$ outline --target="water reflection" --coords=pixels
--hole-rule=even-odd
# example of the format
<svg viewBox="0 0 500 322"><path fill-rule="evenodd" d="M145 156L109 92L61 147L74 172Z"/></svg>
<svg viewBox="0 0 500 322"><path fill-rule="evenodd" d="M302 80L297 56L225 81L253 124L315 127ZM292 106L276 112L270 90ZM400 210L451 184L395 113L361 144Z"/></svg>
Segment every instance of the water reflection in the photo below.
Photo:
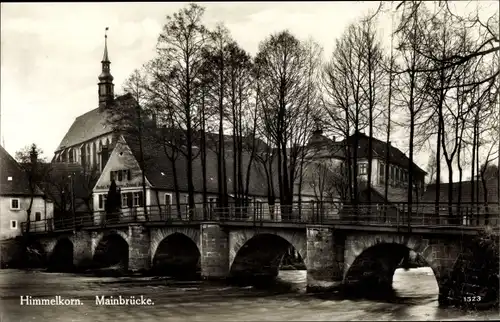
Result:
<svg viewBox="0 0 500 322"><path fill-rule="evenodd" d="M396 271L393 284L396 296L400 301L372 301L364 299L326 298L306 293L306 271L281 271L277 279L270 284L251 286L238 286L198 281L176 281L165 278L153 277L95 277L70 274L5 270L0 271L0 295L2 303L2 313L0 321L116 321L176 321L180 320L205 321L264 321L279 320L302 321L331 320L389 320L498 319L498 312L493 311L481 312L466 312L453 309L438 308L438 287L431 268L420 268L407 271L401 270ZM70 308L66 307L19 306L19 295L42 296L46 297L56 295L81 299L85 305ZM95 295L145 296L154 300L155 305L148 307L117 307L95 306Z"/></svg>

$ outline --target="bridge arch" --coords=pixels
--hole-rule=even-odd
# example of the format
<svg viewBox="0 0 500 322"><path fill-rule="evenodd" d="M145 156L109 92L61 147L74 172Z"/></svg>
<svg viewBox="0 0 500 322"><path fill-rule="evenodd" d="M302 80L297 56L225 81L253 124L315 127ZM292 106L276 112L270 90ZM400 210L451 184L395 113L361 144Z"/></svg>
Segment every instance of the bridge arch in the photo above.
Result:
<svg viewBox="0 0 500 322"><path fill-rule="evenodd" d="M53 248L50 253L47 253L47 265L49 270L52 271L63 272L70 271L74 268L73 264L74 244L70 237L61 237L55 241Z"/></svg>
<svg viewBox="0 0 500 322"><path fill-rule="evenodd" d="M347 236L344 261L343 284L349 286L355 286L354 289L361 291L365 293L375 289L377 293L371 295L382 295L383 291L391 292L394 273L401 263L406 262L417 262L424 266L429 266L432 270L436 279L438 286L441 286L441 277L447 269L443 263L439 258L439 251L436 250L436 246L427 239L420 237L404 235L394 235L386 234L382 235L365 236L355 235Z"/></svg>
<svg viewBox="0 0 500 322"><path fill-rule="evenodd" d="M102 233L94 238L92 243L93 253L92 251L94 266L102 268L114 266L118 266L127 271L129 260L129 239L127 234L119 230L113 230L106 233Z"/></svg>
<svg viewBox="0 0 500 322"><path fill-rule="evenodd" d="M153 262L153 258L157 251L157 249L161 242L171 235L177 233L182 234L190 239L196 246L199 252L201 248L200 235L200 230L193 228L184 228L180 229L175 227L167 227L165 228L151 229L151 236L150 234L151 242L150 251L151 265Z"/></svg>
<svg viewBox="0 0 500 322"><path fill-rule="evenodd" d="M129 237L127 233L121 230L117 229L113 229L105 232L94 232L92 236L92 256L94 256L97 248L100 242L105 238L107 238L112 235L117 235L119 236L129 244Z"/></svg>
<svg viewBox="0 0 500 322"><path fill-rule="evenodd" d="M169 234L158 243L155 242L155 250L151 254L151 272L156 275L165 275L177 278L193 278L198 275L200 268L201 253L197 245L192 238L181 232L175 232L170 234Z"/></svg>
<svg viewBox="0 0 500 322"><path fill-rule="evenodd" d="M306 237L304 233L283 230L263 229L251 230L232 231L230 234L230 249L229 260L230 276L235 277L243 276L247 277L252 276L256 277L263 276L269 276L273 277L278 275L282 259L291 246L298 254L305 266L306 260Z"/></svg>

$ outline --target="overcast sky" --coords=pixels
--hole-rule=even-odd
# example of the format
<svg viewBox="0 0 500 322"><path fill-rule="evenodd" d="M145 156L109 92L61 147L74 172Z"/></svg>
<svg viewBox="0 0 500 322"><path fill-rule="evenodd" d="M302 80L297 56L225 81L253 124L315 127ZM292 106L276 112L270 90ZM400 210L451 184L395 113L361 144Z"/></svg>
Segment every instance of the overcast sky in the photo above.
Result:
<svg viewBox="0 0 500 322"><path fill-rule="evenodd" d="M108 46L115 91L119 93L126 76L154 56L157 38L167 15L175 12L188 3L33 3L1 4L1 136L7 151L13 155L16 151L35 142L49 159L76 117L98 106L97 85L104 42L104 28L109 27ZM322 45L327 56L331 53L336 39L340 36L347 25L378 7L379 3L375 2L299 2L279 3L265 2L243 3L202 3L206 8L205 21L208 28L223 21L241 47L253 55L257 52L259 42L271 33L288 29L298 37L304 39L311 37ZM390 30L390 15L380 21L380 30L383 41L388 42ZM426 166L428 155L418 155L415 161L422 167ZM490 10L498 10L498 3L484 1L480 6L489 6ZM394 143L404 142L404 138L396 138ZM408 149L404 146L399 146L404 152Z"/></svg>

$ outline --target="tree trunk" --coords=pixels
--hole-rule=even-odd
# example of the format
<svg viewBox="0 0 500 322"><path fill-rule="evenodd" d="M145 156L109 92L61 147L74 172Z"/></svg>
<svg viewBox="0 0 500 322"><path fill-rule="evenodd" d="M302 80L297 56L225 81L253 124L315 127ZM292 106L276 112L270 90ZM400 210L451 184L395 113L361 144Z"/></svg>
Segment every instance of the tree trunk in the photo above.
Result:
<svg viewBox="0 0 500 322"><path fill-rule="evenodd" d="M202 154L201 155L203 187L203 216L204 220L207 220L207 184L207 180L206 157L206 130L205 125L206 127L205 108L205 92L203 92L202 109L202 117L201 150Z"/></svg>

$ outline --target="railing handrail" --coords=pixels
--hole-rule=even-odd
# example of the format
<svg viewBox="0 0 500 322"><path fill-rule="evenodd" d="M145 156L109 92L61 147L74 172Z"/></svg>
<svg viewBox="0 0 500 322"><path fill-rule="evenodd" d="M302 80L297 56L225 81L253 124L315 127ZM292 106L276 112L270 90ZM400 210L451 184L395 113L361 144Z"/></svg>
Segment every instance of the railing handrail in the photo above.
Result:
<svg viewBox="0 0 500 322"><path fill-rule="evenodd" d="M486 208L479 211L477 207L460 207L456 213L457 206L451 209L456 216L442 216L449 213L449 208L441 211L437 214L432 211L420 211L419 204L412 204L412 211L410 216L408 210L408 204L358 204L359 205L332 203L309 203L286 205L270 205L266 203L256 202L244 206L232 204L228 207L218 207L212 204L200 204L203 206L190 208L187 204L179 205L155 205L147 206L147 215L143 206L127 208L122 208L118 211L110 213L103 211L97 211L90 213L84 213L80 212L63 217L50 218L40 221L30 221L30 232L42 232L75 229L81 227L104 227L108 225L127 224L137 222L144 223L197 222L208 220L226 222L253 222L254 225L269 222L308 224L333 224L354 223L400 227L407 226L416 226L481 227L489 224L498 225L500 221L499 206L490 204ZM24 233L27 227L27 222L23 222L21 226Z"/></svg>

